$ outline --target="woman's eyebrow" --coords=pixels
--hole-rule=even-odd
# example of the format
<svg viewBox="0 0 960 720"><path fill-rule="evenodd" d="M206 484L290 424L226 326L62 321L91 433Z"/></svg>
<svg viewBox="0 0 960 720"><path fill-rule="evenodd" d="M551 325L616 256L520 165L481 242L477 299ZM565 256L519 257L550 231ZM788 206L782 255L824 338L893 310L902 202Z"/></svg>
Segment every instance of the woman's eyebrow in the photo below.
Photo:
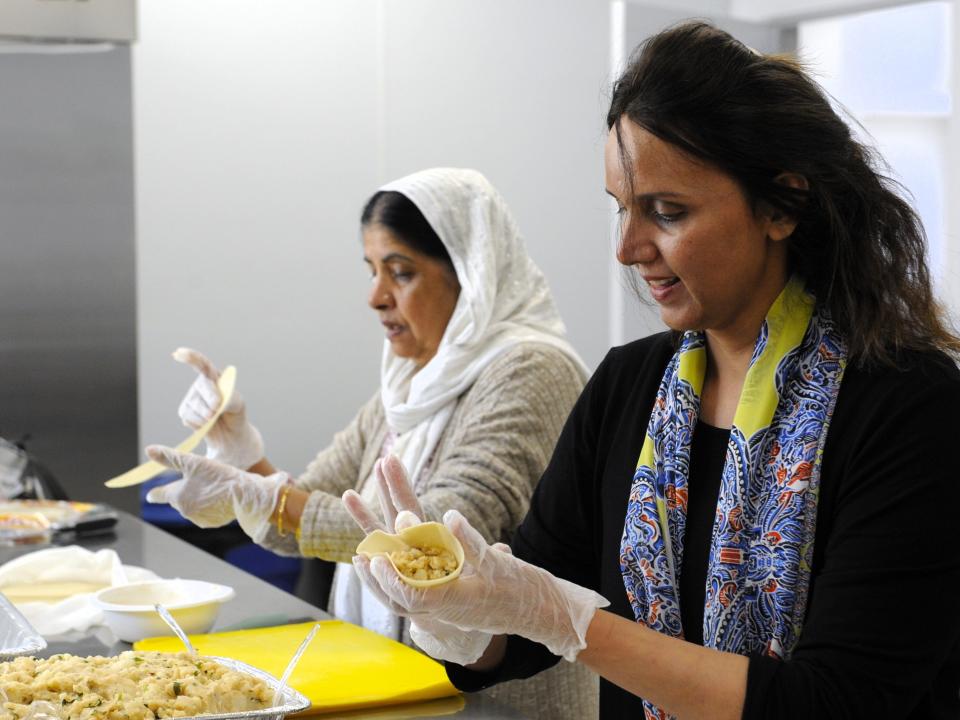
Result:
<svg viewBox="0 0 960 720"><path fill-rule="evenodd" d="M415 259L398 252L392 252L381 258L380 261L384 263L396 261L404 261L413 263ZM367 256L363 256L363 261L368 264L372 264L372 261Z"/></svg>
<svg viewBox="0 0 960 720"><path fill-rule="evenodd" d="M410 257L397 252L393 252L388 254L381 259L381 262L390 262L400 260L398 261L414 262L413 258Z"/></svg>
<svg viewBox="0 0 960 720"><path fill-rule="evenodd" d="M633 196L633 202L639 202L651 199L663 198L666 199L681 199L685 197L685 194L672 191L651 191L653 192L640 193ZM619 201L619 198L611 191L607 189L605 192L614 199Z"/></svg>
<svg viewBox="0 0 960 720"><path fill-rule="evenodd" d="M649 192L636 194L633 199L636 202L654 199L681 199L685 197L685 194L672 191L653 191Z"/></svg>

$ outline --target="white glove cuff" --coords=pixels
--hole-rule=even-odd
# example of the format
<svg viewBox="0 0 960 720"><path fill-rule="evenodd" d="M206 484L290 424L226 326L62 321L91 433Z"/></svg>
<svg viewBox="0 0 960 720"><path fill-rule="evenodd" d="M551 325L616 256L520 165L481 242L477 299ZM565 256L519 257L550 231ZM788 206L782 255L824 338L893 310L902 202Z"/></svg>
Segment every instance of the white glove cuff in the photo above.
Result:
<svg viewBox="0 0 960 720"><path fill-rule="evenodd" d="M480 631L465 631L450 625L437 624L433 631L423 628L415 620L410 623L409 629L411 640L427 654L431 657L465 666L475 663L484 653L492 640L493 635Z"/></svg>
<svg viewBox="0 0 960 720"><path fill-rule="evenodd" d="M570 621L570 632L558 633L554 636L542 641L535 637L530 639L542 642L553 653L562 657L567 661L574 662L579 652L586 647L586 635L597 609L609 606L610 601L593 591L560 578L554 578L558 585L558 599Z"/></svg>
<svg viewBox="0 0 960 720"><path fill-rule="evenodd" d="M280 490L292 480L287 472L279 472L266 477L250 474L245 474L255 485L244 487L235 485L233 503L236 517L242 529L254 542L259 544L265 539L271 528L270 519L275 511Z"/></svg>

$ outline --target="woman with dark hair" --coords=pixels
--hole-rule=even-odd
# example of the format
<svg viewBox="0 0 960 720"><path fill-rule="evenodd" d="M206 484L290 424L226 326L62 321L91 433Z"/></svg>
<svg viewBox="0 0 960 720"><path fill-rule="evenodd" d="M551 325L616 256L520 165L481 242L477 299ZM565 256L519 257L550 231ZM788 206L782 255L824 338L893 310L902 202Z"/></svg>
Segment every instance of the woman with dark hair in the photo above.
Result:
<svg viewBox="0 0 960 720"><path fill-rule="evenodd" d="M389 452L399 457L410 470L421 516L439 520L444 510L455 506L489 542L508 541L528 508L530 496L587 374L585 367L569 343L545 279L525 250L524 242L503 199L482 175L472 170L431 169L388 183L369 200L361 215L364 258L372 276L368 302L385 329L379 390L296 480L277 470L266 458L259 432L247 421L244 403L235 395L207 438L208 458L180 454L168 448L148 447L148 456L182 472L185 478L150 491L148 501L169 503L199 526L220 526L236 518L251 539L279 553L338 561L329 608L336 616L430 651L431 636L384 607L363 585L349 561L363 535L339 501L346 489L358 491L368 502L377 497L379 460ZM558 667L533 686L513 682L489 694L532 717L577 719L597 713L597 682L586 668ZM198 376L179 409L184 424L202 426L220 404L215 367L199 353L183 349L174 356L198 369ZM467 636L478 652L487 644L480 636Z"/></svg>
<svg viewBox="0 0 960 720"><path fill-rule="evenodd" d="M424 590L410 588L383 559L353 559L364 580L398 613L439 624L433 642L455 684L469 690L533 675L564 657L600 674L602 718L960 718L960 550L953 515L960 501L956 470L946 457L959 432L960 375L954 362L960 343L932 297L921 224L811 79L788 58L761 55L711 25L685 22L645 41L615 86L607 122L606 187L621 209L621 237L616 257L641 276L670 331L611 350L576 403L509 553L491 547L454 508L444 520L464 546L468 567L456 581ZM491 636L479 662L462 652L450 625ZM417 522L415 504L398 502L399 526ZM394 499L406 497L401 474L387 466ZM346 499L359 523L369 525L368 511Z"/></svg>

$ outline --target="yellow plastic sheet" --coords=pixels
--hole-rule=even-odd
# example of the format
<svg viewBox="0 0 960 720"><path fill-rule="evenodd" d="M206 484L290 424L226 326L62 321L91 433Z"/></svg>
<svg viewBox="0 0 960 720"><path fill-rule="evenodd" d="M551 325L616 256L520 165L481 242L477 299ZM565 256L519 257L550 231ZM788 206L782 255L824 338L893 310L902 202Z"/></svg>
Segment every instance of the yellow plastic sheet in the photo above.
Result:
<svg viewBox="0 0 960 720"><path fill-rule="evenodd" d="M221 374L217 384L221 397L221 403L214 415L203 425L175 448L179 452L188 453L198 446L217 421L231 398L236 384L236 368L229 365ZM149 461L105 482L105 486L112 488L123 488L143 483L169 468L154 461Z"/></svg>
<svg viewBox="0 0 960 720"><path fill-rule="evenodd" d="M290 685L308 697L313 705L304 714L326 713L430 700L458 695L440 664L417 651L358 626L335 620L321 622L321 628L289 678ZM221 656L242 661L279 677L301 641L314 623L308 623L190 636L191 641L201 654ZM134 649L170 652L183 651L183 644L175 637L145 639L134 644ZM455 709L447 705L438 715L462 708L462 699Z"/></svg>

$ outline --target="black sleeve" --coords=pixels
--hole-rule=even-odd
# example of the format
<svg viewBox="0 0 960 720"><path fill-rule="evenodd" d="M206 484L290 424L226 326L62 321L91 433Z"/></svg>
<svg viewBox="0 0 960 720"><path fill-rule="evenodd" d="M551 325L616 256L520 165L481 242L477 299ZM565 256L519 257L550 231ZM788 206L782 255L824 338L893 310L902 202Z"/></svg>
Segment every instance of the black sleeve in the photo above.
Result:
<svg viewBox="0 0 960 720"><path fill-rule="evenodd" d="M516 556L579 585L599 591L599 582L595 490L593 482L597 452L598 415L603 409L604 381L610 357L609 353L584 389L565 424L551 459L532 496L530 509L518 530L511 545ZM556 664L560 659L542 645L517 636L510 636L504 661L498 669L489 673L477 673L451 663L446 663L448 677L455 686L466 691L478 690L503 681L530 677Z"/></svg>
<svg viewBox="0 0 960 720"><path fill-rule="evenodd" d="M955 515L960 507L960 478L956 464L960 386L955 373L941 373L938 379L874 385L874 392L861 394L845 419L835 415L824 456L824 479L828 464L841 457L840 466L831 468L838 487L831 515L818 519L817 544L821 542L819 522L831 526L824 541L822 566L814 581L806 621L792 657L783 663L767 657L751 657L743 719L958 717L956 678L948 682L948 704L934 710L936 691L931 689L960 642L960 546Z"/></svg>

